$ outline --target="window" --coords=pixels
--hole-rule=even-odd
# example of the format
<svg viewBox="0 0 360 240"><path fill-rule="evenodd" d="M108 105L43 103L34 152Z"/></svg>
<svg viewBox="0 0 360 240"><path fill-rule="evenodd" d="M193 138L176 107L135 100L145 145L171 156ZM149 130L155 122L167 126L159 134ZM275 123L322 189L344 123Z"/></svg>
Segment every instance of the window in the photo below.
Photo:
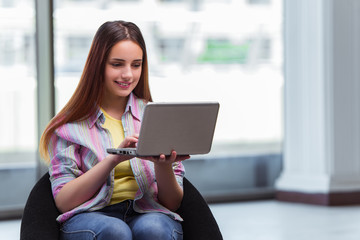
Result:
<svg viewBox="0 0 360 240"><path fill-rule="evenodd" d="M0 126L0 191L7 194L0 194L0 216L5 217L9 214L13 214L13 211L22 207L35 180L36 170L37 136L36 85L35 42L35 19L34 2L30 0L18 0L16 1L0 1L0 45L0 107L1 111ZM20 179L26 179L26 181L20 181Z"/></svg>
<svg viewBox="0 0 360 240"><path fill-rule="evenodd" d="M68 101L79 80L84 62L87 56L92 38L100 24L109 20L125 20L135 22L141 29L147 44L150 74L150 88L155 101L202 101L207 100L220 102L220 111L212 150L203 163L203 156L193 158L201 161L188 161L187 175L194 180L198 175L200 190L212 192L211 187L231 191L237 188L266 187L270 186L276 177L281 165L282 121L282 90L283 84L282 61L282 0L262 1L252 1L248 0L232 1L207 0L201 1L164 1L160 0L118 1L110 1L106 4L102 1L93 0L91 5L79 2L70 7L67 2L59 1L54 12L55 22L56 75L57 111ZM228 166L225 171L236 173L246 168L237 164L244 164L249 159L251 169L245 170L244 177L223 176L221 181L215 183L212 177L220 167ZM210 159L214 160L211 165L205 163ZM198 172L200 165L202 175ZM243 161L237 161L240 157Z"/></svg>
<svg viewBox="0 0 360 240"><path fill-rule="evenodd" d="M31 152L34 154L36 150L36 95L36 81L35 77L36 71L35 65L34 12L32 1L16 1L20 5L15 4L10 7L4 8L0 8L0 21L3 23L0 28L0 73L2 77L0 79L1 84L0 93L0 106L3 114L0 123L0 163L14 163L9 156L23 152ZM34 157L26 157L21 161L34 161Z"/></svg>
<svg viewBox="0 0 360 240"><path fill-rule="evenodd" d="M157 41L158 45L157 48L159 51L160 55L159 57L162 62L177 62L181 61L181 51L183 50L184 44L184 39L180 38L170 38L166 39L158 39Z"/></svg>
<svg viewBox="0 0 360 240"><path fill-rule="evenodd" d="M155 101L219 101L221 106L212 149L210 155L193 157L193 161L186 161L187 176L204 195L216 199L224 199L228 194L249 189L259 189L264 193L268 192L277 176L281 165L282 120L282 88L283 84L282 63L282 0L262 1L268 4L254 4L246 0L235 1L205 0L201 1L119 0L106 1L98 0L85 1L79 0L54 1L55 88L56 111L60 110L71 96L78 83L95 31L104 21L121 19L134 22L141 28L147 44L149 61L151 91ZM33 0L18 0L14 1L2 0L0 4L0 56L0 108L3 114L0 120L0 190L9 194L0 195L0 213L3 218L14 209L21 210L36 179L37 133L37 92L35 46L35 13ZM20 181L19 176L26 181Z"/></svg>
<svg viewBox="0 0 360 240"><path fill-rule="evenodd" d="M87 37L88 36L70 36L64 39L64 43L61 47L59 42L58 46L61 51L62 52L58 51L58 71L64 73L69 72L67 73L76 72L81 72L84 66L86 59L83 58L83 53L88 51L90 47L92 39L91 36Z"/></svg>
<svg viewBox="0 0 360 240"><path fill-rule="evenodd" d="M214 147L238 142L238 146L258 146L260 151L263 147L276 147L271 151L279 151L282 139L282 75L281 20L281 1L271 1L266 9L253 8L249 1L210 1L202 1L198 12L187 8L188 1L179 1L176 6L160 1L154 6L145 1L124 4L112 2L111 8L92 9L90 14L84 12L76 17L69 15L72 11L60 5L55 11L57 27L55 31L57 50L56 58L64 57L60 62L67 65L57 65L57 99L63 99L58 108L64 105L76 86L89 49L91 39L98 26L106 20L115 20L119 16L124 16L124 20L134 21L142 30L148 46L150 70L150 85L155 101L181 101L214 100L220 102L221 108L216 131ZM136 10L140 12L142 7L151 7L153 18L135 18L125 14ZM234 147L233 152L242 152L245 147ZM220 18L214 18L220 11L228 13ZM164 89L178 89L174 93ZM103 16L116 16L116 18L108 18ZM237 119L237 124L233 124L233 119ZM92 16L99 16L95 21ZM267 16L260 19L258 15Z"/></svg>

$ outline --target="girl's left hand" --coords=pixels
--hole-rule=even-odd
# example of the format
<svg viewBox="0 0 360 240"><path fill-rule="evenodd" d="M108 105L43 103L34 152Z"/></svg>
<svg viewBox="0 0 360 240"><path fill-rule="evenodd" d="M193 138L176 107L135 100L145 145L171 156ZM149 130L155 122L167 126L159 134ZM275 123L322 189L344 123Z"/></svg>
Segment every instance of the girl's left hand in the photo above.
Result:
<svg viewBox="0 0 360 240"><path fill-rule="evenodd" d="M165 156L164 154L160 154L160 156L158 157L140 157L143 159L151 161L155 163L156 164L171 164L175 162L182 161L186 160L190 158L190 155L182 155L178 156L176 152L176 151L173 150L170 156Z"/></svg>

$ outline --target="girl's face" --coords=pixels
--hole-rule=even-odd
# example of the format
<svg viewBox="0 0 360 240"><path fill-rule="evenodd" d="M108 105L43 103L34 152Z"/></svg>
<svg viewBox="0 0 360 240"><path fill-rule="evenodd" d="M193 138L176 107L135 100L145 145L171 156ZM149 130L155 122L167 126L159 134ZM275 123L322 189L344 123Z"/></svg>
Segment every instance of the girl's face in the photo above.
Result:
<svg viewBox="0 0 360 240"><path fill-rule="evenodd" d="M115 100L119 97L127 98L129 95L137 85L139 81L141 75L142 69L142 63L143 53L141 48L135 42L128 40L123 40L114 45L111 50L107 59L105 69L105 75L104 98L108 100Z"/></svg>

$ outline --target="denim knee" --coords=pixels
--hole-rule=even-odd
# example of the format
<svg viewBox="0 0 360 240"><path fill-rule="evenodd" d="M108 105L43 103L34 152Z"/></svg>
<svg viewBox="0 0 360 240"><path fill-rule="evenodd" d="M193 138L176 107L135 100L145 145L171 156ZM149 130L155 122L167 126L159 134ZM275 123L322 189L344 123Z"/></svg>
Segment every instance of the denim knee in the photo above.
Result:
<svg viewBox="0 0 360 240"><path fill-rule="evenodd" d="M102 226L98 228L96 236L96 240L119 240L117 239L126 240L132 240L132 233L129 227L124 223L125 224L120 224L111 222L107 222L106 224L105 222L101 224Z"/></svg>
<svg viewBox="0 0 360 240"><path fill-rule="evenodd" d="M132 229L133 235L133 239L138 240L158 239L167 240L182 240L183 238L182 228L180 223L172 219L168 216L160 213L147 213L140 216L136 218L130 225Z"/></svg>
<svg viewBox="0 0 360 240"><path fill-rule="evenodd" d="M117 239L126 240L132 240L132 233L130 229L130 228L125 225L121 224L115 224L110 221L111 222L105 222L99 225L98 228L94 229L75 230L71 231L67 231L63 229L61 231L61 238L59 239L68 240L80 240L78 239L85 240L119 240Z"/></svg>
<svg viewBox="0 0 360 240"><path fill-rule="evenodd" d="M120 219L93 212L91 213L83 213L75 216L63 224L61 231L61 240L77 240L81 239L90 240L108 240L123 239L128 240L132 239L132 233L130 228L125 222Z"/></svg>

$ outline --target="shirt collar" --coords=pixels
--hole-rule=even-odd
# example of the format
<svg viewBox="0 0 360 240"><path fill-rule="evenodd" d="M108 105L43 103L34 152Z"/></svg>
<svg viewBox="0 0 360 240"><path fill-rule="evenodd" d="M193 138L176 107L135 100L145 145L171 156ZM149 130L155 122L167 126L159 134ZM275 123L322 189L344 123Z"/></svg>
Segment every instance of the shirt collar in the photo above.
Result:
<svg viewBox="0 0 360 240"><path fill-rule="evenodd" d="M129 97L125 110L124 115L128 112L135 118L140 121L140 114L138 110L136 109L138 108L137 104L138 98L132 93L130 93ZM89 128L92 128L98 120L101 125L104 124L105 120L105 117L103 113L100 109L100 107L98 107L96 114L88 118L88 124Z"/></svg>
<svg viewBox="0 0 360 240"><path fill-rule="evenodd" d="M136 94L130 93L129 97L125 110L124 114L126 114L128 112L135 118L140 121L140 114L138 110L138 103L139 99L134 95Z"/></svg>
<svg viewBox="0 0 360 240"><path fill-rule="evenodd" d="M98 120L102 125L105 121L105 117L102 111L101 111L99 107L98 108L95 114L89 117L87 121L88 121L88 124L89 128L92 128L96 123Z"/></svg>

